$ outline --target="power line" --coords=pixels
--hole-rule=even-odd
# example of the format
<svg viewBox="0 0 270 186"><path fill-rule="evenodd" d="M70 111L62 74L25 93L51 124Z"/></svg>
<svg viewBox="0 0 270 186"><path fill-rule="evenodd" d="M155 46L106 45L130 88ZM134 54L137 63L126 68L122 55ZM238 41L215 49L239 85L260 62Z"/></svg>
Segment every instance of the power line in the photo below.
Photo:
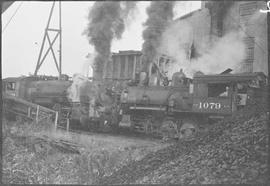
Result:
<svg viewBox="0 0 270 186"><path fill-rule="evenodd" d="M4 32L11 21L16 14L19 9L23 3L22 1L17 8L12 16L4 27L2 34L3 32L4 34Z"/></svg>

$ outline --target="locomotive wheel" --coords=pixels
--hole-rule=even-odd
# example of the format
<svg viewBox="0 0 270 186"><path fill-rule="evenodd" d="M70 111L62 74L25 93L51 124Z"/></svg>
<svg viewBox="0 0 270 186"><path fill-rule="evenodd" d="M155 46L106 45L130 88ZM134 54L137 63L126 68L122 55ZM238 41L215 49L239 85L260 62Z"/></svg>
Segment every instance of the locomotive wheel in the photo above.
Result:
<svg viewBox="0 0 270 186"><path fill-rule="evenodd" d="M198 131L198 127L195 121L193 120L185 120L184 119L183 124L180 129L179 138L180 139L187 141L189 141L195 139L195 137Z"/></svg>
<svg viewBox="0 0 270 186"><path fill-rule="evenodd" d="M144 129L146 134L148 134L152 133L152 127L153 123L152 125L152 119L151 118L147 118L144 124Z"/></svg>
<svg viewBox="0 0 270 186"><path fill-rule="evenodd" d="M162 134L163 140L166 141L173 138L178 138L178 135L177 124L171 120L166 120L162 122L161 130Z"/></svg>

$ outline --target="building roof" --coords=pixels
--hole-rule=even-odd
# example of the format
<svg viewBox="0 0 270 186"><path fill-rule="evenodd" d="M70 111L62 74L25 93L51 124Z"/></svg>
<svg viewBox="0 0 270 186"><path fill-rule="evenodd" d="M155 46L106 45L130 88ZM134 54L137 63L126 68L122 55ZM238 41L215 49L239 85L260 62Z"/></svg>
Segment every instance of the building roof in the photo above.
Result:
<svg viewBox="0 0 270 186"><path fill-rule="evenodd" d="M141 51L129 50L121 51L121 50L117 53L112 53L112 56L125 55L142 55L142 52Z"/></svg>
<svg viewBox="0 0 270 186"><path fill-rule="evenodd" d="M203 9L199 9L195 10L180 17L174 20L175 21L177 21L188 18L189 17L190 17L196 13L201 11Z"/></svg>

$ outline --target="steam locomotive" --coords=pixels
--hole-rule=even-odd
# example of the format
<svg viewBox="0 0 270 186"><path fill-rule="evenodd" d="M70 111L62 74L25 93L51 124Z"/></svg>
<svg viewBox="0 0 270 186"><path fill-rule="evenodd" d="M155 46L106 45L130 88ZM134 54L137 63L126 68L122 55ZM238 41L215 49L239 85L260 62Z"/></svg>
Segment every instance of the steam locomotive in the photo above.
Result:
<svg viewBox="0 0 270 186"><path fill-rule="evenodd" d="M189 139L194 137L199 130L205 127L214 120L223 118L242 108L251 102L255 98L266 98L262 91L266 86L266 76L262 73L241 73L235 74L227 73L232 70L228 70L223 73L214 75L205 75L199 72L195 74L193 79L187 78L181 70L174 74L170 85L166 86L162 85L156 75L149 73L149 85L142 83L137 86L129 86L121 93L121 108L122 120L119 125L126 127L130 127L136 130L146 133L150 133L160 135L166 138L182 138ZM154 77L151 82L151 76Z"/></svg>
<svg viewBox="0 0 270 186"><path fill-rule="evenodd" d="M207 128L208 124L218 119L221 119L246 106L256 98L264 98L263 91L266 87L266 77L262 72L254 73L245 73L231 74L229 69L223 73L211 75L205 75L201 73L196 73L193 79L187 78L182 71L175 73L170 81L156 71L150 70L149 73L142 74L138 83L128 83L122 91L115 91L113 88L109 89L103 84L96 84L96 82L87 81L79 89L77 93L79 96L78 102L73 104L72 110L71 119L79 121L83 125L101 131L116 130L120 127L130 128L129 129L148 134L160 136L166 138L181 138L192 139L200 129Z"/></svg>
<svg viewBox="0 0 270 186"><path fill-rule="evenodd" d="M120 127L129 128L136 131L159 136L166 138L182 138L189 139L195 136L197 132L208 125L211 121L225 117L244 107L256 98L263 98L262 91L267 85L266 77L262 72L252 73L240 73L236 74L226 73L211 75L205 75L201 73L196 73L193 79L187 78L182 71L176 72L170 81L157 70L151 70L147 73L142 73L138 83L129 83L122 89L115 90L113 86L109 88L105 84L87 79L77 88L75 92L77 99L71 100L68 95L68 89L72 88L72 82L66 78L59 80L46 77L45 78L30 76L31 77L9 78L3 80L3 90L7 93L41 105L53 108L61 113L63 107L68 107L70 114L68 120L99 131L107 131L116 130Z"/></svg>

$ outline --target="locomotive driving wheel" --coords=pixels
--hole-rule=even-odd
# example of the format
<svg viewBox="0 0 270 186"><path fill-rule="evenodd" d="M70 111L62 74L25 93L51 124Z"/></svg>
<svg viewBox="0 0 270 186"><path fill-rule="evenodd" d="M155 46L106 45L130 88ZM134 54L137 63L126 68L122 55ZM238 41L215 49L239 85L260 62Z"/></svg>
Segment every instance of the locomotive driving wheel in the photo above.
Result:
<svg viewBox="0 0 270 186"><path fill-rule="evenodd" d="M170 120L164 120L162 123L161 127L162 139L165 141L170 140L168 139L178 138L179 135L178 134L177 124L174 121Z"/></svg>
<svg viewBox="0 0 270 186"><path fill-rule="evenodd" d="M195 137L198 131L198 126L196 121L191 119L185 119L183 120L182 121L182 126L180 127L179 138L180 139L187 141L191 141L191 140L195 139Z"/></svg>

